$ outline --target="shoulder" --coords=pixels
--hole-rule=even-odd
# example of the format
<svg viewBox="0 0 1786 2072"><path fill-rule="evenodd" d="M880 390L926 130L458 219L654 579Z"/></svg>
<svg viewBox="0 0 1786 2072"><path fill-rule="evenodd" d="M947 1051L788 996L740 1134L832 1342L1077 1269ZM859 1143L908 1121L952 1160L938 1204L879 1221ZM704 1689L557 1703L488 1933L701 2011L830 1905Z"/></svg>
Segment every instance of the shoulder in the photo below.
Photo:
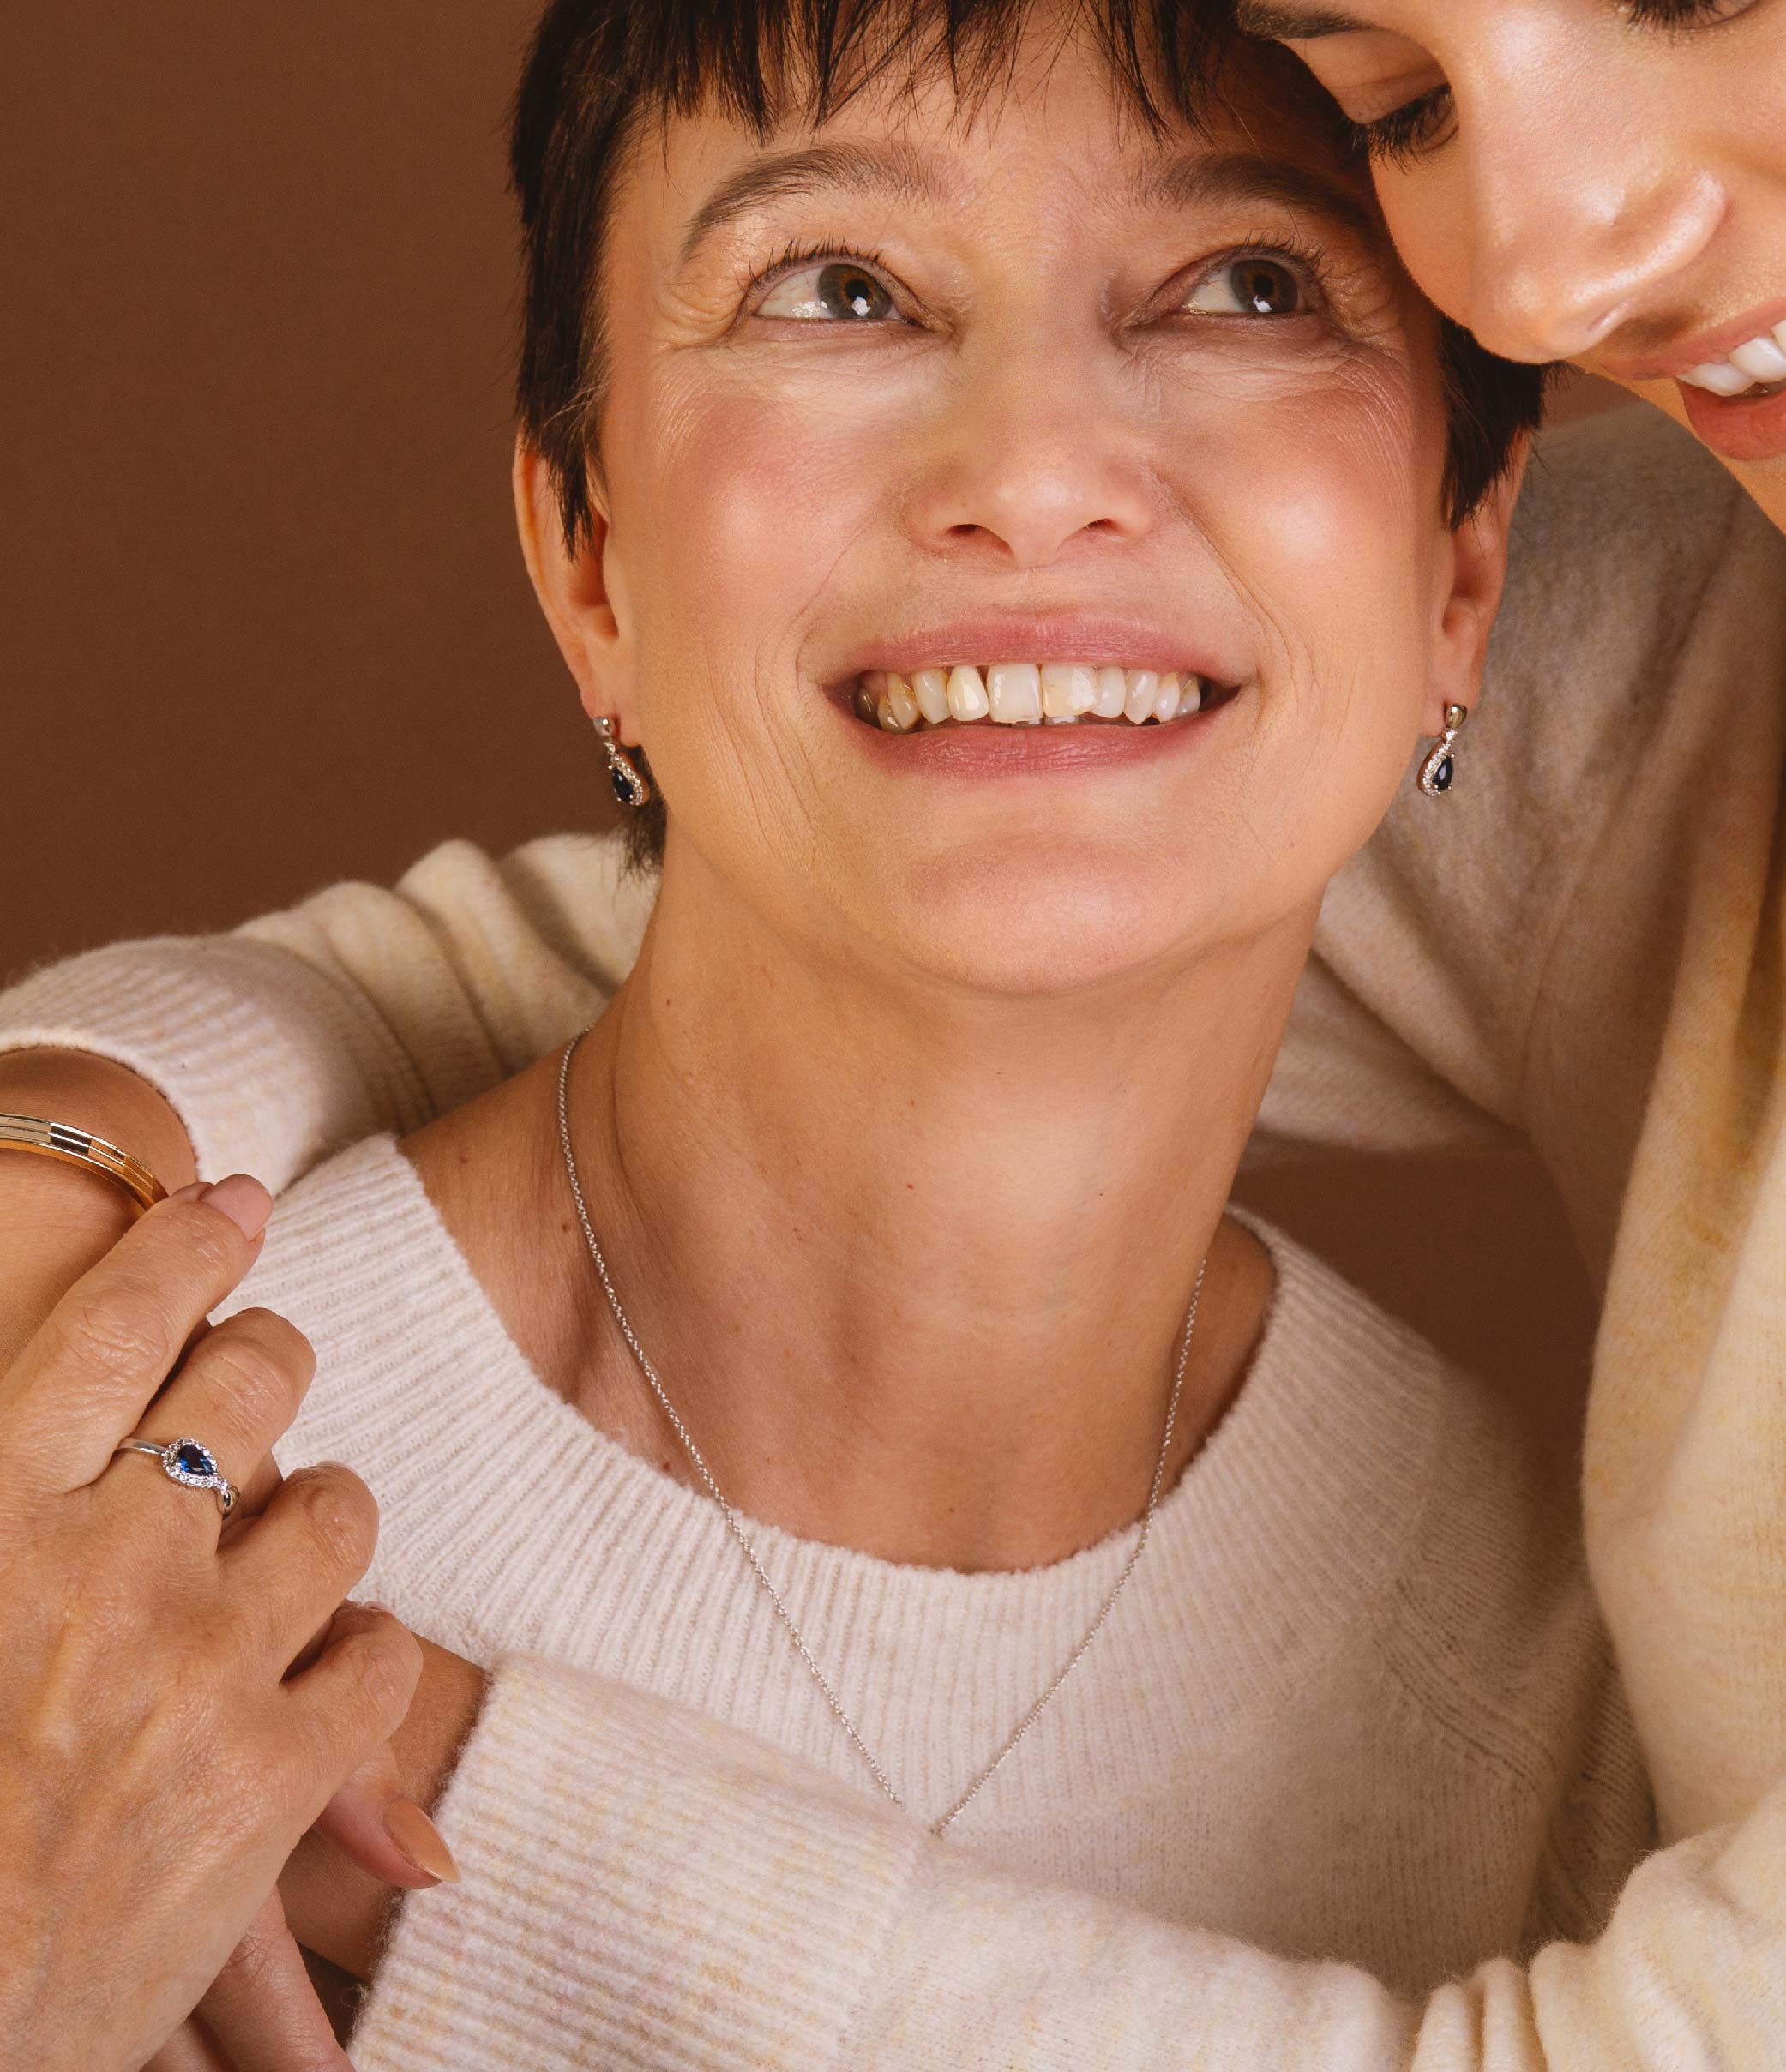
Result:
<svg viewBox="0 0 1786 2072"><path fill-rule="evenodd" d="M1697 703L1717 704L1744 686L1717 682L1718 658L1756 660L1747 638L1786 629L1786 542L1730 476L1697 441L1654 409L1630 407L1560 429L1540 439L1513 520L1506 594L1491 645L1482 693L1483 716L1506 740L1505 758L1531 790L1552 776L1560 802L1582 760L1626 746L1635 754L1645 730L1665 719L1675 680L1689 676ZM1726 626L1746 636L1741 649L1721 646L1716 636ZM1521 754L1520 742L1542 742L1542 758ZM1733 667L1733 680L1753 675Z"/></svg>
<svg viewBox="0 0 1786 2072"><path fill-rule="evenodd" d="M1597 1934L1633 1864L1655 1842L1653 1813L1639 1745L1584 1559L1574 1462L1547 1444L1509 1400L1458 1368L1282 1234L1257 1227L1279 1267L1279 1349L1325 1371L1304 1414L1325 1397L1333 1408L1305 1442L1331 1449L1336 1432L1372 1431L1377 1498L1388 1492L1405 1525L1362 1640L1376 1659L1383 1745L1444 1751L1445 1772L1507 1811L1507 1830L1530 1851L1529 1941ZM1362 1519L1373 1499L1360 1493L1353 1505Z"/></svg>
<svg viewBox="0 0 1786 2072"><path fill-rule="evenodd" d="M1254 1222L1278 1269L1271 1326L1275 1360L1294 1361L1305 1373L1295 1393L1305 1444L1356 1449L1356 1480L1368 1480L1404 1522L1389 1586L1381 1601L1378 1642L1398 1680L1440 1713L1454 1712L1458 1694L1519 1707L1522 1691L1551 1675L1578 1682L1603 1674L1607 1652L1585 1564L1574 1460L1559 1455L1510 1398L1446 1360L1434 1348L1283 1234Z"/></svg>
<svg viewBox="0 0 1786 2072"><path fill-rule="evenodd" d="M443 1228L416 1169L388 1133L357 1143L316 1167L278 1198L259 1259L219 1314L253 1306L274 1309L305 1333L316 1354L316 1373L296 1420L277 1449L282 1463L339 1457L366 1474L412 1443L416 1418L428 1396L448 1387L440 1348L448 1344L489 1362L501 1349L487 1304Z"/></svg>

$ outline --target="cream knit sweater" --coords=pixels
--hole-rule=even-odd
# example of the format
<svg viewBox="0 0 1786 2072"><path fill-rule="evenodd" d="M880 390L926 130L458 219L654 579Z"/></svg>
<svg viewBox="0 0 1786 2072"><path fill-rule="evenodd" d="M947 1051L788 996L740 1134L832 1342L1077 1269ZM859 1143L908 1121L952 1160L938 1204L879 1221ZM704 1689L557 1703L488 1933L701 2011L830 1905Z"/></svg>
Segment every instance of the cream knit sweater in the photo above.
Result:
<svg viewBox="0 0 1786 2072"><path fill-rule="evenodd" d="M1552 441L1523 501L1512 589L1456 790L1441 807L1410 795L1333 890L1265 1120L1287 1135L1384 1148L1529 1135L1551 1165L1608 1294L1587 1446L1587 1546L1669 1829L1747 1818L1650 1860L1591 1955L1553 1949L1526 1974L1494 1966L1417 2016L1355 1972L1313 1971L996 1871L664 1699L526 1661L505 1670L453 1787L448 1830L484 1864L513 1848L547 1889L602 1896L586 1933L458 1949L450 1988L474 2028L505 2006L568 2025L503 2060L459 2042L403 2044L405 2064L1144 2065L1762 2066L1786 2057L1786 1789L1768 1789L1786 1769L1786 1186L1776 1177L1785 1025L1774 846L1786 752L1786 547L1687 441L1642 417L1600 420ZM69 1042L121 1058L160 1085L186 1118L205 1170L244 1166L279 1186L335 1145L382 1128L411 1126L522 1066L591 1018L637 942L642 896L615 883L611 849L570 837L494 864L462 844L436 852L394 893L348 886L225 940L126 946L37 976L0 1002L0 1042ZM584 1763L589 1816L553 1841L547 1765ZM591 2045L574 2026L605 1993L612 2027ZM580 1993L583 1959L619 1967L592 2001ZM687 2032L653 2029L659 1999ZM399 1943L430 1919L411 1906Z"/></svg>
<svg viewBox="0 0 1786 2072"><path fill-rule="evenodd" d="M1320 2009L1295 2021L1342 2054L1410 2026L1354 1964L1416 2003L1483 1960L1596 1931L1653 1835L1649 1795L1580 1554L1573 1489L1534 1457L1507 1409L1270 1232L1278 1282L1263 1341L1234 1408L1160 1507L1146 1555L1076 1678L941 1845L923 1841L879 1799L712 1504L598 1433L526 1366L390 1138L346 1151L283 1198L261 1262L228 1306L264 1303L298 1321L318 1351L318 1377L280 1456L352 1461L381 1498L381 1549L364 1585L423 1633L498 1670L492 1700L441 1812L466 1878L407 1906L353 2043L359 2068L724 2063L783 2067L1139 2063L1200 2034L1218 2061L1256 2063L1256 2017L1198 2016L1248 1943L1331 1967L1272 1967ZM1043 1570L968 1576L887 1563L755 1526L759 1552L847 1707L917 1813L950 1805L1071 1651L1116 1576L1138 1528ZM759 1774L716 1821L658 1741L687 1736L713 1764ZM605 1679L721 1721L815 1766L810 1773L618 1690ZM827 1805L847 1805L861 1835L842 1847L824 1831ZM1016 1961L1035 1967L1019 2004L1004 1987L983 1973ZM767 1780L793 1796L763 1828ZM649 1749L614 1747L616 1715ZM1440 2002L1468 2023L1466 1991Z"/></svg>

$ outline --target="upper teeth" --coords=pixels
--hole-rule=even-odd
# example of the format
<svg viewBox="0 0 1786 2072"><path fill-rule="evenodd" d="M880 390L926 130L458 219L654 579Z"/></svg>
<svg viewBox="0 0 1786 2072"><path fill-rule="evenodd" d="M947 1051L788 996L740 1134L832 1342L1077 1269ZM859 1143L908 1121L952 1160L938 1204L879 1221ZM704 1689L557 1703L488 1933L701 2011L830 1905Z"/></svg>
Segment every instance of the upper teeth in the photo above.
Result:
<svg viewBox="0 0 1786 2072"><path fill-rule="evenodd" d="M1732 397L1751 389L1786 380L1786 321L1735 348L1725 360L1702 363L1679 377L1683 382L1721 396Z"/></svg>
<svg viewBox="0 0 1786 2072"><path fill-rule="evenodd" d="M890 731L909 732L922 720L933 724L989 719L998 724L1071 724L1084 715L1141 723L1185 717L1200 710L1205 681L1195 675L1067 664L1004 663L982 669L971 664L925 668L908 673L870 670L860 677L854 697L858 714Z"/></svg>

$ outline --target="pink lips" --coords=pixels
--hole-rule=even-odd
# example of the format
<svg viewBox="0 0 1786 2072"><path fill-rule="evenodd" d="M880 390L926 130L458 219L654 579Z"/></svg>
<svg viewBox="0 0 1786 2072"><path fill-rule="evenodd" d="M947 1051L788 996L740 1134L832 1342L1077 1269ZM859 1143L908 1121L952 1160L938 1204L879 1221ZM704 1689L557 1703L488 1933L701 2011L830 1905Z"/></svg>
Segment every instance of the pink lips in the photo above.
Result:
<svg viewBox="0 0 1786 2072"><path fill-rule="evenodd" d="M1739 463L1755 464L1786 457L1786 393L1723 398L1686 384L1677 384L1691 429L1702 443L1724 459Z"/></svg>

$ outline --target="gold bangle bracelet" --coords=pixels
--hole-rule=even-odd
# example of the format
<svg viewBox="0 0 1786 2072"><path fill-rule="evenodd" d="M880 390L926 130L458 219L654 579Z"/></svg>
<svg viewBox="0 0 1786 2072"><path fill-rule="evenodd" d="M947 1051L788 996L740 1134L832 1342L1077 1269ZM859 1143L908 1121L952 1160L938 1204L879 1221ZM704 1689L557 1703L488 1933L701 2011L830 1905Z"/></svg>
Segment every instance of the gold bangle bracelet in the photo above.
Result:
<svg viewBox="0 0 1786 2072"><path fill-rule="evenodd" d="M130 1197L140 1216L166 1198L166 1190L148 1168L107 1140L69 1126L27 1115L0 1113L0 1151L13 1150L81 1165L105 1175Z"/></svg>

